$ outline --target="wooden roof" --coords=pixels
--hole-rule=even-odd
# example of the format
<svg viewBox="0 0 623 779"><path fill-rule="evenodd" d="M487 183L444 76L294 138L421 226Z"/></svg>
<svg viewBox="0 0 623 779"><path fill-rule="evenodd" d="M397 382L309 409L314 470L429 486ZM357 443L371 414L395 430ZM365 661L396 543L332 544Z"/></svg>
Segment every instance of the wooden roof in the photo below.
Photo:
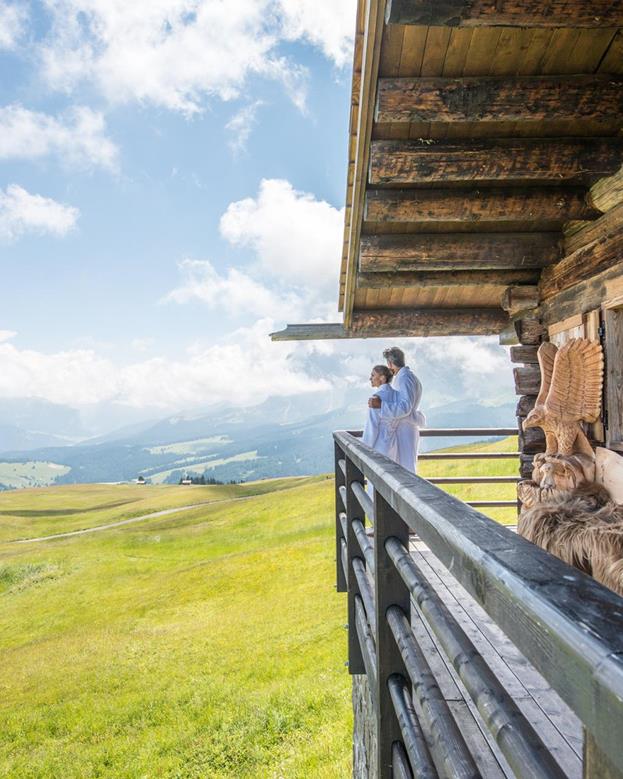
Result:
<svg viewBox="0 0 623 779"><path fill-rule="evenodd" d="M289 328L275 338L360 337L367 335L434 335L499 333L509 321L501 301L517 286L524 297L565 261L564 230L598 219L602 213L590 193L594 183L617 172L623 160L623 2L615 0L390 0L359 0L353 76L344 239L339 294L343 325Z"/></svg>

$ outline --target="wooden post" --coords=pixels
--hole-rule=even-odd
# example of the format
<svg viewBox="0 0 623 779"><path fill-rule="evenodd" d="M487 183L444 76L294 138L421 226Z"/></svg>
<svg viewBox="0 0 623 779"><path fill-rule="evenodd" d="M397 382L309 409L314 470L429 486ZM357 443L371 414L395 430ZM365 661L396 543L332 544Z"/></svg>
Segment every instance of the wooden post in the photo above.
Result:
<svg viewBox="0 0 623 779"><path fill-rule="evenodd" d="M376 687L378 740L377 745L377 779L392 779L392 747L395 741L402 741L402 736L388 686L389 678L394 674L399 674L409 680L403 660L386 617L389 606L399 606L410 622L410 593L388 554L385 545L388 538L395 537L408 548L409 540L409 530L406 524L377 491L375 493L375 515L374 538L375 560L376 650L377 662ZM409 681L409 695L411 690Z"/></svg>
<svg viewBox="0 0 623 779"><path fill-rule="evenodd" d="M339 490L341 486L345 486L345 481L344 474L338 462L346 456L335 442L334 446L335 468L335 512L336 534L336 588L338 592L347 592L347 586L346 576L342 563L342 538L345 543L347 539L343 537L342 525L340 518L340 514L345 513L345 507L342 506L342 501Z"/></svg>
<svg viewBox="0 0 623 779"><path fill-rule="evenodd" d="M366 673L363 657L356 628L355 596L361 595L359 586L353 566L353 558L359 558L365 562L351 524L355 518L364 522L365 518L352 489L353 482L364 483L364 475L352 462L347 455L346 460L346 490L347 496L346 519L346 543L348 606L348 666L350 675Z"/></svg>
<svg viewBox="0 0 623 779"><path fill-rule="evenodd" d="M530 411L534 407L540 384L540 370L537 360L538 345L545 339L545 329L537 316L531 315L515 321L514 325L520 345L511 348L511 362L516 363L523 363L520 367L514 368L514 372L516 393L519 397L516 411L519 436L520 466L520 477L525 478L530 478L532 473L532 463L534 454L545 451L545 439L539 428L524 432L522 428L523 422Z"/></svg>

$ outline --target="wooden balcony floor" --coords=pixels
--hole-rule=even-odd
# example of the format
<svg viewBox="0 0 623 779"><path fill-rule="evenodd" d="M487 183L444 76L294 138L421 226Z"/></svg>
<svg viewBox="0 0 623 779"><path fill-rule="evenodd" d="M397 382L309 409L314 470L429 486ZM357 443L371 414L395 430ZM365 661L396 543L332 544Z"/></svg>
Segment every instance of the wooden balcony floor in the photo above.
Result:
<svg viewBox="0 0 623 779"><path fill-rule="evenodd" d="M582 775L583 734L580 721L543 678L465 590L417 537L412 537L410 545L411 553L432 586L540 736L568 777L580 779ZM413 631L426 654L427 660L485 779L515 776L488 731L456 672L437 645L435 638L413 607Z"/></svg>

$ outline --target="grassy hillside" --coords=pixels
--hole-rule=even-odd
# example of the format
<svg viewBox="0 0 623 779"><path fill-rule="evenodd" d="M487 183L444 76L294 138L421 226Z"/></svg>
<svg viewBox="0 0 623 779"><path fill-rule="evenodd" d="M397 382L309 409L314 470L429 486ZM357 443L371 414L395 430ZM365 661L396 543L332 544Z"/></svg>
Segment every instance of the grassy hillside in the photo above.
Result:
<svg viewBox="0 0 623 779"><path fill-rule="evenodd" d="M222 501L179 514L61 540L0 546L0 648L3 673L0 678L0 775L15 777L132 777L342 777L350 773L350 681L343 665L345 650L343 597L334 593L332 481L312 478L251 485L186 489L126 486L56 488L0 495L1 525L22 513L18 536L40 534L45 523L57 532L73 526L91 526L127 506L132 512L201 497ZM254 489L272 492L240 501ZM45 520L43 511L58 512ZM36 508L36 516L22 516Z"/></svg>
<svg viewBox="0 0 623 779"><path fill-rule="evenodd" d="M506 460L463 460L421 461L418 467L418 474L426 478L460 476L518 476L518 460L512 458ZM443 485L445 490L465 501L480 500L516 500L516 484L508 484L472 484ZM466 452L510 452L517 451L518 444L516 436L490 443L461 444L455 447L439 450L449 452L455 451ZM507 524L515 524L517 520L517 511L513 508L478 509L499 522Z"/></svg>

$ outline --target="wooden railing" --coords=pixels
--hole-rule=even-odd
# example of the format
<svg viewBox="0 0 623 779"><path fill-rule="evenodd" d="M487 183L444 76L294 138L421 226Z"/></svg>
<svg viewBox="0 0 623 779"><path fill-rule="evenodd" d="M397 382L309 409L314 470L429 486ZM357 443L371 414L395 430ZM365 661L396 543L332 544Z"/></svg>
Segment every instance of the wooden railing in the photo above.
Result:
<svg viewBox="0 0 623 779"><path fill-rule="evenodd" d="M411 605L429 627L474 702L502 754L517 777L558 777L565 776L530 722L524 716L437 594L433 591L409 551L409 535L412 530L519 649L582 721L597 763L613 773L591 772L594 777L619 776L623 771L623 601L612 592L422 478L415 476L369 448L350 432L336 432L335 440L337 589L348 593L348 662L350 674L366 674L376 714L377 742L376 766L378 779L393 777L469 777L480 776L462 734L439 691L424 652L412 631ZM374 499L366 492L365 483L374 487Z"/></svg>

